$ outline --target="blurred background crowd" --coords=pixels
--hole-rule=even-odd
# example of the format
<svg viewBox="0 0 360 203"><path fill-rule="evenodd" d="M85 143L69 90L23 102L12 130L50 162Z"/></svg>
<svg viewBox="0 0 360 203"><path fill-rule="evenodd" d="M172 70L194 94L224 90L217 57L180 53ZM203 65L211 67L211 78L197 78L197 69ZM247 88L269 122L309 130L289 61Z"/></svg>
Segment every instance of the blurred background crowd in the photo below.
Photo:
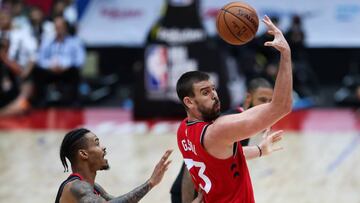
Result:
<svg viewBox="0 0 360 203"><path fill-rule="evenodd" d="M65 105L77 105L79 96L80 70L84 64L86 56L86 49L81 40L77 37L76 33L77 13L76 9L71 1L45 1L41 4L37 4L33 5L31 1L27 2L23 1L3 1L1 7L0 22L1 30L0 34L1 38L1 87L0 91L1 99L1 113L4 115L21 113L26 111L33 107L44 107L50 105L51 97L57 97L51 100L58 100Z"/></svg>
<svg viewBox="0 0 360 203"><path fill-rule="evenodd" d="M158 114L158 116L174 116L182 112L181 105L175 101L173 93L174 85L178 75L188 70L198 69L212 73L220 88L220 94L224 95L224 108L229 108L241 104L245 96L247 82L256 77L264 77L273 83L277 72L279 55L275 50L262 45L272 38L260 29L255 39L244 46L232 46L227 44L215 34L208 31L204 18L211 18L211 22L215 23L216 10L204 10L201 6L209 1L176 1L172 0L131 2L127 1L54 0L2 0L0 14L0 116L5 116L25 113L32 109L60 106L65 107L108 106L135 109L135 115L139 117L148 117L147 112L150 106L162 106L166 108L175 105L180 106L179 111L170 109L164 110L170 114ZM269 13L258 8L260 19L262 14L267 13L282 30L292 49L294 80L294 110L313 107L332 107L337 106L360 107L360 52L358 46L308 46L307 37L313 30L306 30L304 25L310 14L292 12L285 15L275 12ZM133 24L132 19L146 17L148 11L137 10L142 7L151 8L156 14L152 21L146 24ZM98 13L112 23L108 29L104 31L101 20L97 19L94 8L99 8ZM128 30L137 28L143 33L140 42L131 43L133 35ZM115 38L121 34L129 38L128 43L118 43ZM106 36L94 44L92 38L100 38ZM157 116L157 112L149 112L149 116ZM282 21L287 21L287 26L281 26Z"/></svg>

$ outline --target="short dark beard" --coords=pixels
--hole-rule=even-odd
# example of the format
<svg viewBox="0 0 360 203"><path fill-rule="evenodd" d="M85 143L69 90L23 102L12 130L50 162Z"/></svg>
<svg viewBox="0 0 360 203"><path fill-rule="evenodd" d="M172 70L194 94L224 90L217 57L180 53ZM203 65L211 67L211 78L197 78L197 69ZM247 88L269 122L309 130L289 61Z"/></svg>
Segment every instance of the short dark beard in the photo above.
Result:
<svg viewBox="0 0 360 203"><path fill-rule="evenodd" d="M107 164L100 169L101 170L109 170L110 168L109 164Z"/></svg>
<svg viewBox="0 0 360 203"><path fill-rule="evenodd" d="M206 122L209 122L213 121L219 117L220 113L221 112L214 112L212 113L202 113L203 120Z"/></svg>
<svg viewBox="0 0 360 203"><path fill-rule="evenodd" d="M204 110L206 109L200 108L199 109L199 110L202 116L203 120L203 121L208 122L214 121L216 119L220 116L220 111L215 111L213 107L210 111L211 112ZM218 103L220 102L218 101L216 102L215 102L213 106L214 106Z"/></svg>

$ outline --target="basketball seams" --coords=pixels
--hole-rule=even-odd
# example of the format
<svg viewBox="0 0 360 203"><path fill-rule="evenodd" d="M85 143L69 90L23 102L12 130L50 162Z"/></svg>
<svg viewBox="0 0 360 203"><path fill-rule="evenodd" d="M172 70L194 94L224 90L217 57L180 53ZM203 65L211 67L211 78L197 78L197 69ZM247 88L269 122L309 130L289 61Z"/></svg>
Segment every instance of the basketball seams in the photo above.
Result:
<svg viewBox="0 0 360 203"><path fill-rule="evenodd" d="M256 10L249 5L245 3L239 2L233 2L228 4L221 8L217 16L216 23L216 27L221 38L225 41L231 44L236 45L241 45L246 43L252 40L255 36L257 32L259 25L259 19ZM227 12L231 15L226 15Z"/></svg>
<svg viewBox="0 0 360 203"><path fill-rule="evenodd" d="M247 7L246 7L242 5L231 5L231 6L227 8L226 6L222 8L226 10L234 7L238 7L243 8L251 12L256 13L256 10L248 5Z"/></svg>
<svg viewBox="0 0 360 203"><path fill-rule="evenodd" d="M227 13L227 11L226 10L222 10L224 11L223 19L224 17L224 22L229 32L238 40L242 43L246 42L242 40L235 35L232 31L227 23L225 16Z"/></svg>
<svg viewBox="0 0 360 203"><path fill-rule="evenodd" d="M236 18L244 23L253 33L254 34L256 34L257 31L253 30L251 25L250 27L249 24L247 22L240 18L238 16L231 12L227 10L223 10L228 13L229 13ZM245 7L240 7L243 8Z"/></svg>
<svg viewBox="0 0 360 203"><path fill-rule="evenodd" d="M235 6L231 6L228 8L224 7L220 10L223 10L230 13L240 20L242 20L244 23L245 24L249 27L252 27L250 26L236 15L233 13L229 11L229 9L234 8L241 8L246 10L252 13L255 13L256 14L256 10L250 7L251 6L245 7L237 5L233 5ZM257 20L255 21L259 21L259 19L257 15L256 15L255 15ZM255 31L250 28L253 32L254 31L255 34L258 31Z"/></svg>
<svg viewBox="0 0 360 203"><path fill-rule="evenodd" d="M218 32L220 35L223 35L227 32L222 29L224 29L223 26L220 26L221 23L220 23L222 16L223 14L224 16L224 12L220 11L217 17L216 25Z"/></svg>

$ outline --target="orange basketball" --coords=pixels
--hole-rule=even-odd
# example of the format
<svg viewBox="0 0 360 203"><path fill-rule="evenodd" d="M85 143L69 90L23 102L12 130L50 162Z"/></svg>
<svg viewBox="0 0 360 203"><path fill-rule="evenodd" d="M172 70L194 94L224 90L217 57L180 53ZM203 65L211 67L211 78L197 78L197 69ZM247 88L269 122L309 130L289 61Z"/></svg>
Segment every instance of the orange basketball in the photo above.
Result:
<svg viewBox="0 0 360 203"><path fill-rule="evenodd" d="M255 36L258 29L259 21L256 10L249 5L243 2L233 2L224 6L218 13L216 20L216 25L218 33L223 40L230 44L235 45L241 45L246 43L252 40Z"/></svg>

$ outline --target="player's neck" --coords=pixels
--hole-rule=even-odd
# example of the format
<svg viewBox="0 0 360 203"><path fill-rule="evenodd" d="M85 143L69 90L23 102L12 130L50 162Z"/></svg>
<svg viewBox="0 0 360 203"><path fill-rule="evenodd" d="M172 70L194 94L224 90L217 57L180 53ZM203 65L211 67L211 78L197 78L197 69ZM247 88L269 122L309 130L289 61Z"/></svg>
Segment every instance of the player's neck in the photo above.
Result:
<svg viewBox="0 0 360 203"><path fill-rule="evenodd" d="M73 173L77 173L81 175L84 181L85 181L91 184L92 185L94 185L96 175L96 171L91 171L88 167L84 166L82 167L76 167L72 168Z"/></svg>
<svg viewBox="0 0 360 203"><path fill-rule="evenodd" d="M201 115L197 115L193 113L189 112L187 112L187 118L189 122L196 121L200 121L198 120L202 121L203 119Z"/></svg>

